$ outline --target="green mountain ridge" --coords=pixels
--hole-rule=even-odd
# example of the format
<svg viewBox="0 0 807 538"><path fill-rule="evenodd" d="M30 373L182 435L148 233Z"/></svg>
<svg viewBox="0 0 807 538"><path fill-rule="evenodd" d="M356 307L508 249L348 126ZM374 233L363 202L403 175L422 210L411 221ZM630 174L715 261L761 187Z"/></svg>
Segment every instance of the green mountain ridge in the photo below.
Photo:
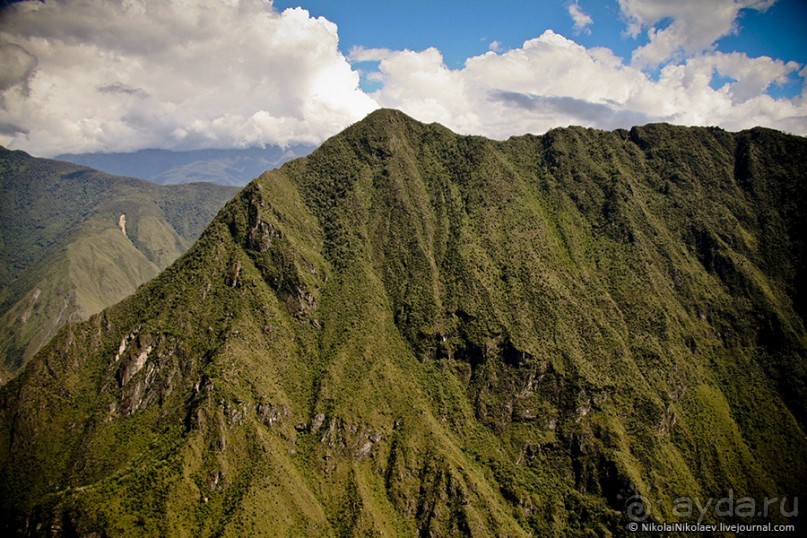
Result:
<svg viewBox="0 0 807 538"><path fill-rule="evenodd" d="M0 150L0 341L0 383L4 382L32 357L65 322L83 320L131 294L138 286L154 277L190 246L219 209L238 190L206 184L161 187L139 179L110 176L87 168L57 161L34 158L21 151Z"/></svg>
<svg viewBox="0 0 807 538"><path fill-rule="evenodd" d="M223 208L197 242L169 268L125 300L80 324L68 324L0 394L0 519L5 529L28 535L318 535L622 536L635 513L627 501L643 496L646 521L687 520L674 508L676 498L791 499L803 495L807 476L804 245L807 140L760 128L732 134L718 129L652 125L608 132L573 127L497 142L419 123L399 112L381 109L329 140L310 155L260 176ZM761 516L735 515L729 522L794 522L782 511Z"/></svg>

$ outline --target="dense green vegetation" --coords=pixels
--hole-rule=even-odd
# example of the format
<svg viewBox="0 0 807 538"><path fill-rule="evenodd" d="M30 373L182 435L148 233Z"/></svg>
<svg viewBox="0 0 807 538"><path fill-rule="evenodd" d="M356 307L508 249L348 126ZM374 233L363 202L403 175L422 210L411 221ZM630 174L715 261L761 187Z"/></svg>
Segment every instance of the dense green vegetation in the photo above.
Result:
<svg viewBox="0 0 807 538"><path fill-rule="evenodd" d="M142 180L112 176L68 163L34 158L22 152L0 149L0 385L33 356L65 322L82 320L131 294L138 286L154 277L192 244L222 205L236 193L236 189L204 184L161 187ZM125 215L126 236L119 226L120 216Z"/></svg>
<svg viewBox="0 0 807 538"><path fill-rule="evenodd" d="M650 125L612 133L572 127L501 142L456 135L439 125L423 125L395 111L380 110L323 144L316 152L263 175L223 208L195 245L163 273L125 300L83 323L65 326L19 376L0 390L0 516L5 527L29 534L341 536L345 535L604 536L625 534L627 498L643 495L654 521L677 521L674 498L803 496L807 476L804 245L807 140L762 129L733 134L717 129Z"/></svg>

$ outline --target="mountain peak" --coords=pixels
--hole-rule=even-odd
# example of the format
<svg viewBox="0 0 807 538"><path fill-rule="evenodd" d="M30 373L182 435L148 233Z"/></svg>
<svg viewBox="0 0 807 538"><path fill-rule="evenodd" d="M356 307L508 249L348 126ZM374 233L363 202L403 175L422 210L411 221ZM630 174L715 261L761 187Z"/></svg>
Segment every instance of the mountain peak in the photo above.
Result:
<svg viewBox="0 0 807 538"><path fill-rule="evenodd" d="M362 120L358 123L364 123L380 125L394 123L421 123L419 122L398 109L386 108L380 108L371 112Z"/></svg>
<svg viewBox="0 0 807 538"><path fill-rule="evenodd" d="M806 139L773 134L763 137L682 128L640 130L631 136L577 128L495 143L417 122L397 110L377 110L307 156L261 176L223 209L198 241L179 261L129 298L83 324L67 326L0 395L0 529L58 529L70 534L243 534L257 528L269 535L621 535L633 516L676 522L674 499L702 492L755 499L802 497L807 479L804 304ZM645 496L652 514L632 514L625 500Z"/></svg>
<svg viewBox="0 0 807 538"><path fill-rule="evenodd" d="M396 109L381 108L374 111L361 120L335 136L340 137L351 137L355 136L373 138L379 136L388 138L393 137L407 137L422 131L425 125L421 122Z"/></svg>

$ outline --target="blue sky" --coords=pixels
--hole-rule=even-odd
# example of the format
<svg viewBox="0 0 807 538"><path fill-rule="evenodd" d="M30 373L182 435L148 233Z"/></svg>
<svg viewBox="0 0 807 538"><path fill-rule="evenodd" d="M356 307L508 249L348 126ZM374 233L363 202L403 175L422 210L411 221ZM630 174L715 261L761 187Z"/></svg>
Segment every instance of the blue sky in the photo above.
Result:
<svg viewBox="0 0 807 538"><path fill-rule="evenodd" d="M341 50L346 54L354 47L422 50L431 47L439 48L448 67L454 69L463 67L467 58L485 53L493 42L499 43L499 51L520 47L524 41L538 36L549 29L568 37L586 47L606 47L622 58L629 59L633 50L649 42L645 33L632 37L625 35L626 25L616 1L580 0L577 4L593 21L584 32L576 29L568 8L573 3L566 0L545 1L513 0L499 2L410 0L405 2L391 1L275 0L274 5L279 10L300 6L309 11L312 16L322 16L338 25ZM716 40L716 50L724 52L745 52L751 56L769 56L777 59L807 63L807 3L803 0L780 0L765 10L747 9L741 11L737 21L738 31ZM793 97L801 91L801 78L794 74L790 78L791 82L783 87L775 86L775 95ZM363 81L363 87L368 89L376 86ZM707 8L709 1L702 1Z"/></svg>
<svg viewBox="0 0 807 538"><path fill-rule="evenodd" d="M323 16L339 25L340 49L347 53L353 46L380 48L421 50L433 46L441 50L450 68L462 67L466 58L484 53L494 39L507 48L518 47L525 41L551 29L588 47L604 46L612 49L617 55L628 58L633 49L648 42L645 34L632 39L622 34L627 26L621 19L618 2L605 0L590 1L582 0L577 5L594 19L589 33L576 32L568 10L569 2L564 0L553 1L513 0L498 2L411 0L405 2L391 1L275 0L274 5L278 10L300 6L309 11L312 16ZM807 2L796 0L780 0L763 12L751 9L743 11L739 20L740 32L717 40L718 49L725 52L744 51L754 56L766 55L785 60L807 61L807 33L803 30L807 19Z"/></svg>
<svg viewBox="0 0 807 538"><path fill-rule="evenodd" d="M7 4L0 12L0 144L42 156L90 151L132 151L150 147L174 149L243 147L268 144L319 143L378 107L397 108L424 122L437 121L458 132L500 138L570 125L610 129L657 121L689 125L715 125L735 131L759 125L807 136L807 104L804 81L807 70L807 39L802 29L807 17L807 2L800 0L503 0L496 2L453 1L219 0L67 0L42 2L29 0Z"/></svg>
<svg viewBox="0 0 807 538"><path fill-rule="evenodd" d="M561 33L572 35L572 21L563 2L538 2L525 0L505 2L478 2L413 0L408 2L385 2L373 1L339 2L320 0L300 2L282 0L274 2L277 9L301 6L315 16L324 16L339 26L340 47L346 54L354 47L422 50L433 46L442 52L447 65L452 68L461 68L468 57L486 53L492 41L498 41L505 49L519 46L526 40L537 36L547 29L553 29Z"/></svg>

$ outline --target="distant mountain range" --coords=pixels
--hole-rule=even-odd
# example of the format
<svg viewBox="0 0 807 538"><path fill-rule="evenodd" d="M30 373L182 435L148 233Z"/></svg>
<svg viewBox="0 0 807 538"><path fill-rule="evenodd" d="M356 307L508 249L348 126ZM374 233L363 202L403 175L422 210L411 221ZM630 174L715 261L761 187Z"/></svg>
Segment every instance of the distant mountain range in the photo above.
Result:
<svg viewBox="0 0 807 538"><path fill-rule="evenodd" d="M208 182L223 185L243 186L263 172L277 167L294 158L306 155L313 150L315 146L301 145L295 145L285 148L277 146L257 147L242 149L209 149L185 151L174 151L158 149L147 149L129 153L100 153L68 154L58 155L56 159L83 165L111 174L147 179L159 184L175 184L195 182Z"/></svg>
<svg viewBox="0 0 807 538"><path fill-rule="evenodd" d="M0 527L6 535L121 536L628 536L638 522L796 523L793 507L807 496L807 242L807 139L764 129L734 132L656 124L610 132L574 127L496 141L418 122L397 111L380 110L328 140L311 154L260 176L221 210L189 252L134 294L82 323L68 324L0 393ZM70 199L62 186L87 170L72 169L56 186L40 188L41 215L24 226L36 231ZM116 219L126 212L127 229L164 206L155 200L139 210L118 201L102 214L108 236L126 245ZM130 256L148 254L131 229ZM688 499L706 512L683 513L678 499ZM46 238L13 246L23 254ZM728 502L743 509L723 518Z"/></svg>
<svg viewBox="0 0 807 538"><path fill-rule="evenodd" d="M66 322L82 320L131 294L137 287L155 276L190 246L224 203L237 193L238 188L199 183L184 185L161 186L139 179L114 176L71 163L35 158L21 151L10 151L0 147L0 385L21 368Z"/></svg>

